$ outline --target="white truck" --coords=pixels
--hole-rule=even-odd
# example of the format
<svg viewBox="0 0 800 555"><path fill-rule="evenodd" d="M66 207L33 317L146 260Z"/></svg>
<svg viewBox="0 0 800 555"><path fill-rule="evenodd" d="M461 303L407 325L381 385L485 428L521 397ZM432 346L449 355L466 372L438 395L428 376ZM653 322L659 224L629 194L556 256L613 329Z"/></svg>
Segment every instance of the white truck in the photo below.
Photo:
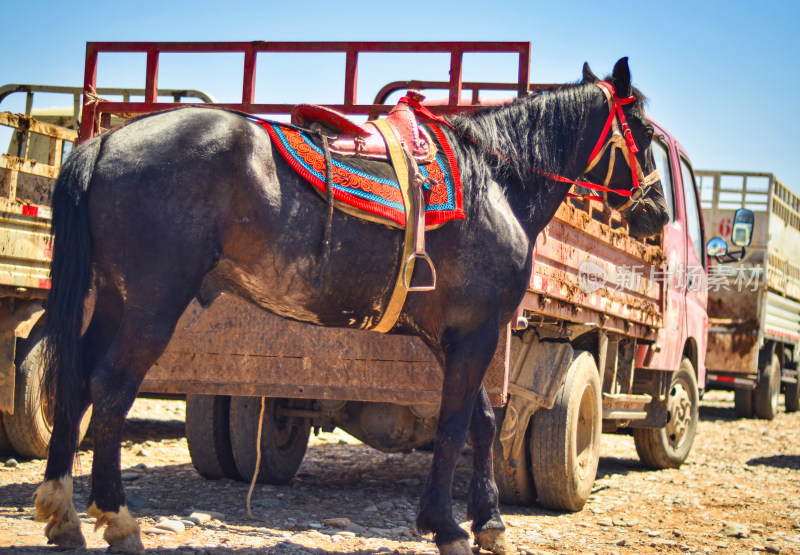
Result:
<svg viewBox="0 0 800 555"><path fill-rule="evenodd" d="M701 202L709 235L728 236L736 243L745 238L737 237L736 214L740 208L752 209L755 222L751 245L743 252L718 252L709 271L709 295L708 299L709 331L706 359L708 389L733 389L735 393L735 410L738 416L772 419L777 415L780 392L784 392L786 412L800 410L800 389L798 385L798 346L800 342L800 198L771 173L698 170L696 174L700 182ZM737 265L724 264L733 258L741 259Z"/></svg>

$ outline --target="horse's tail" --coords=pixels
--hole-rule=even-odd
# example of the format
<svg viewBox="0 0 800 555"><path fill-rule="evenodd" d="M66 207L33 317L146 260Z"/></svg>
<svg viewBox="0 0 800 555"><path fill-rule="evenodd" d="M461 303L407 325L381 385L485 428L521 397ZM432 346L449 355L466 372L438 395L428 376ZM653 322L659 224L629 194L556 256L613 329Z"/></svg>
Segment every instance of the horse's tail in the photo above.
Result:
<svg viewBox="0 0 800 555"><path fill-rule="evenodd" d="M87 193L103 138L95 138L77 147L70 155L62 167L52 195L52 226L53 256L51 268L51 287L46 304L44 379L45 393L51 398L60 392L59 397L63 399L76 395L84 386L86 378L81 371L82 352L81 345L81 334L84 316L84 304L91 282L91 245L89 229Z"/></svg>

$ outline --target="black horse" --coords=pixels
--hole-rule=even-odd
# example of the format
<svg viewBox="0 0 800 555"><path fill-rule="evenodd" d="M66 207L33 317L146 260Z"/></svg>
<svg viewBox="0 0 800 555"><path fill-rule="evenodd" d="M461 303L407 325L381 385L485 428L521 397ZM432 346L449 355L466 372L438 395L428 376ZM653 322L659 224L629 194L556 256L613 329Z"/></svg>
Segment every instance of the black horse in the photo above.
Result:
<svg viewBox="0 0 800 555"><path fill-rule="evenodd" d="M146 116L80 145L64 165L53 195L54 251L51 292L47 302L48 383L55 391L55 420L44 482L37 490L35 505L49 541L68 548L85 545L72 499L71 471L81 417L92 403L94 450L89 515L107 527L104 536L110 545L125 552L142 552L139 526L127 510L120 472L120 445L123 423L145 375L165 349L184 310L195 297L206 306L221 292L234 294L286 318L327 326L365 328L379 318L393 290L403 251L403 232L335 211L330 252L320 256L327 215L327 203L278 156L263 126L239 114L213 109L189 108ZM428 344L442 365L444 380L432 465L417 511L419 531L432 532L442 554L471 554L467 535L453 519L451 489L455 463L469 432L474 450L474 465L467 506L476 543L499 554L505 551L504 526L500 517L491 453L496 422L481 380L498 344L499 333L523 298L532 268L532 246L563 200L571 185L555 176L603 182L611 189L630 193L633 175L657 175L650 145L653 132L643 112L641 94L631 86L627 58L617 63L604 90L586 65L582 82L477 113L448 118L452 128L443 127L461 170L466 218L427 233L428 251L440 275L434 292L411 292L391 333L418 335ZM643 238L660 232L668 217L659 182L653 177L638 203L610 193L608 203L622 208L632 234ZM631 152L615 158L605 150L592 164L587 163L610 115L624 103L616 118L628 122ZM90 288L97 295L91 318L83 313ZM616 91L614 99L634 98L612 105L605 91Z"/></svg>

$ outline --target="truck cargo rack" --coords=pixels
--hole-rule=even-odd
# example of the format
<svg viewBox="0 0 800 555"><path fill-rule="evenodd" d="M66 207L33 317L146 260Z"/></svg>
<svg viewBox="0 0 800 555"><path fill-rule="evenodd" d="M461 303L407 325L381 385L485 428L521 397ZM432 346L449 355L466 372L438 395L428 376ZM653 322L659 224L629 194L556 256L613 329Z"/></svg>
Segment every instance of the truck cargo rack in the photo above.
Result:
<svg viewBox="0 0 800 555"><path fill-rule="evenodd" d="M518 55L518 76L516 92L519 97L528 93L531 52L530 42L276 42L255 41L251 42L87 42L84 87L83 116L80 133L81 141L90 138L108 126L110 113L140 114L179 107L182 103L158 102L159 59L161 54L233 53L243 54L243 78L241 103L217 103L218 107L238 110L254 114L289 114L294 104L278 103L255 103L256 66L259 53L341 53L345 55L344 101L340 104L324 104L345 114L375 116L389 111L393 106L384 104L360 104L356 102L359 55L366 53L442 53L450 55L450 79L448 83L448 104L432 108L441 114L475 110L478 106L463 105L461 98L463 89L462 72L463 55L470 53L504 53ZM144 102L110 102L97 97L98 57L100 53L147 53Z"/></svg>

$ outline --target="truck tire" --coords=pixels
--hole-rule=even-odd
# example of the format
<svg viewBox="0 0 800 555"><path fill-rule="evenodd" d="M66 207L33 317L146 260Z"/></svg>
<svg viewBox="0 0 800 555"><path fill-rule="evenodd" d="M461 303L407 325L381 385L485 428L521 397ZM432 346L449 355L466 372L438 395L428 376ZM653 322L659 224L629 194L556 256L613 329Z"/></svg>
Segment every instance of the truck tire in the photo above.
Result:
<svg viewBox="0 0 800 555"><path fill-rule="evenodd" d="M679 367L673 374L667 399L668 421L664 428L633 428L635 447L643 464L653 469L679 468L686 459L692 447L699 417L699 394L696 376L690 359L684 358Z"/></svg>
<svg viewBox="0 0 800 555"><path fill-rule="evenodd" d="M5 456L14 454L13 447L5 431L3 423L3 416L0 412L0 455Z"/></svg>
<svg viewBox="0 0 800 555"><path fill-rule="evenodd" d="M787 413L796 412L800 410L800 378L797 379L799 380L794 383L786 383L784 387L785 409Z"/></svg>
<svg viewBox="0 0 800 555"><path fill-rule="evenodd" d="M595 361L590 352L578 351L575 355L551 410L540 408L534 415L530 442L532 465L532 473L539 504L552 510L578 511L582 509L592 490L598 466L602 424L601 382Z"/></svg>
<svg viewBox="0 0 800 555"><path fill-rule="evenodd" d="M53 410L53 403L44 397L42 389L44 341L40 330L34 330L27 340L18 340L15 363L16 365L14 414L4 414L3 423L10 442L16 452L24 457L37 458L46 458L52 430ZM79 444L85 435L91 418L91 407L83 417L80 425Z"/></svg>
<svg viewBox="0 0 800 555"><path fill-rule="evenodd" d="M780 359L777 353L773 353L771 362L768 366L764 367L760 375L755 389L753 393L754 409L756 416L762 419L771 420L777 416L780 391L781 379L781 368Z"/></svg>
<svg viewBox="0 0 800 555"><path fill-rule="evenodd" d="M266 398L261 441L261 459L257 479L259 483L279 485L289 482L295 474L303 459L306 451L310 432L310 421L306 419L291 419L278 414L278 408L308 408L305 401L292 399ZM256 442L261 404L260 397L232 397L230 408L230 432L233 455L238 471L246 481L250 481L255 470L257 456Z"/></svg>
<svg viewBox="0 0 800 555"><path fill-rule="evenodd" d="M744 389L734 389L734 410L737 417L744 418L752 418L755 414L754 410L753 391Z"/></svg>
<svg viewBox="0 0 800 555"><path fill-rule="evenodd" d="M495 480L499 491L499 498L500 502L507 505L528 506L532 505L536 499L536 492L530 470L530 456L527 449L530 433L530 424L526 427L525 438L526 448L522 449L520 460L510 455L505 457L499 437L505 415L505 409L496 409L497 430L493 446L493 464Z"/></svg>
<svg viewBox="0 0 800 555"><path fill-rule="evenodd" d="M238 480L243 479L236 466L233 455L230 436L230 397L221 395L186 395L186 436L192 463L199 474L206 479L215 480L223 478Z"/></svg>

